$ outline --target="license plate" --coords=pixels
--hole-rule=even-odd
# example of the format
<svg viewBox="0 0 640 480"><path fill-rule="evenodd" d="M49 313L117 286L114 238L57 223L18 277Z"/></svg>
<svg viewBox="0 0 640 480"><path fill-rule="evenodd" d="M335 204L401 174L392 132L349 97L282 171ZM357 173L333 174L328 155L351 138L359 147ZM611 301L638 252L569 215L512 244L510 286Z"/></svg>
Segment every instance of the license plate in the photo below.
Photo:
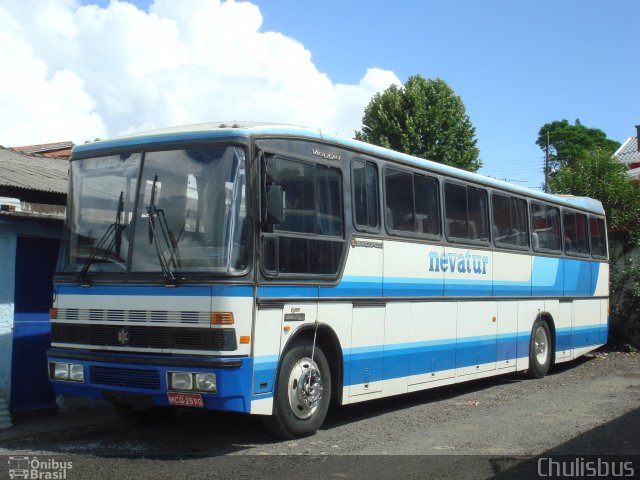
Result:
<svg viewBox="0 0 640 480"><path fill-rule="evenodd" d="M168 392L168 396L169 404L173 406L203 408L204 406L202 395L199 394L185 393Z"/></svg>

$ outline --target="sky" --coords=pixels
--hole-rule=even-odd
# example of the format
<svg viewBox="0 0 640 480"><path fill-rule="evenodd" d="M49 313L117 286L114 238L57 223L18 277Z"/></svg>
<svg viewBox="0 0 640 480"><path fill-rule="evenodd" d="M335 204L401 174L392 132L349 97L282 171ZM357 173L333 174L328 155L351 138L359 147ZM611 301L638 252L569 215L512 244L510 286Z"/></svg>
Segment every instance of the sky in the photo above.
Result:
<svg viewBox="0 0 640 480"><path fill-rule="evenodd" d="M205 0L0 0L0 144L6 147L70 140L78 142L168 126L211 121L243 120L272 121L314 127L351 138L360 127L364 109L373 95L416 74L445 80L462 99L477 136L483 166L480 173L534 188L542 187L544 154L534 143L541 125L563 118L603 130L608 137L623 143L640 123L640 66L637 34L640 30L640 2L636 0L401 0L254 0L247 2Z"/></svg>

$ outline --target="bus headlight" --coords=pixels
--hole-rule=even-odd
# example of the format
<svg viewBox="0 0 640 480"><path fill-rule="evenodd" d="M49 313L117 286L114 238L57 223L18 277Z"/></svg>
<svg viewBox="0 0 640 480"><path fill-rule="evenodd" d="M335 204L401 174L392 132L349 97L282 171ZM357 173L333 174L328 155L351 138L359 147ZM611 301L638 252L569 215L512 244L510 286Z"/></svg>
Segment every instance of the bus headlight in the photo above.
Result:
<svg viewBox="0 0 640 480"><path fill-rule="evenodd" d="M53 379L62 380L69 380L69 364L65 363L52 363L51 366L51 375Z"/></svg>
<svg viewBox="0 0 640 480"><path fill-rule="evenodd" d="M83 382L84 380L84 372L83 365L81 364L70 364L69 367L69 380L75 381L78 382Z"/></svg>
<svg viewBox="0 0 640 480"><path fill-rule="evenodd" d="M84 382L84 368L82 364L73 364L58 362L51 362L49 365L50 379L79 382Z"/></svg>
<svg viewBox="0 0 640 480"><path fill-rule="evenodd" d="M202 391L216 393L217 389L216 384L216 375L213 373L198 373L195 375L196 379L196 390Z"/></svg>
<svg viewBox="0 0 640 480"><path fill-rule="evenodd" d="M193 377L192 373L184 372L170 372L170 388L177 390L193 390Z"/></svg>

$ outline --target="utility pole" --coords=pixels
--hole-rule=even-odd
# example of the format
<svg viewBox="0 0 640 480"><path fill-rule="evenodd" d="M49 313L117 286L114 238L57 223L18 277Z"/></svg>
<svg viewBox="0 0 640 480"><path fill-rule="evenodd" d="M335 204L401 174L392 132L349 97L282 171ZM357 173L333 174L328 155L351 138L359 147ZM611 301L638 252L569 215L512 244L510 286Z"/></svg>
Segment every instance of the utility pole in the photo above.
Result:
<svg viewBox="0 0 640 480"><path fill-rule="evenodd" d="M545 193L549 193L549 151L550 135L548 130L547 132L547 139L545 157L545 161L544 172L545 178L544 189Z"/></svg>

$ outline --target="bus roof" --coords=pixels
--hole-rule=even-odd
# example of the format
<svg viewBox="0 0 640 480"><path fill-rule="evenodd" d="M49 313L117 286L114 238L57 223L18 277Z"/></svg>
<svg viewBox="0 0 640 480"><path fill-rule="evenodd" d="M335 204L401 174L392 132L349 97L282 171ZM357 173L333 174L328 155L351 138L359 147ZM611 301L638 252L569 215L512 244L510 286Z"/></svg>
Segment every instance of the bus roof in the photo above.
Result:
<svg viewBox="0 0 640 480"><path fill-rule="evenodd" d="M285 136L326 142L381 157L398 161L405 164L428 169L434 172L508 191L532 198L554 202L604 215L604 210L600 201L586 197L577 197L566 195L551 195L524 187L420 158L356 140L325 133L321 130L279 123L232 121L230 122L213 122L172 127L121 136L106 140L99 140L74 147L71 158L86 157L94 152L113 150L138 146L142 147L160 143L182 142L222 138L244 138L252 136Z"/></svg>

